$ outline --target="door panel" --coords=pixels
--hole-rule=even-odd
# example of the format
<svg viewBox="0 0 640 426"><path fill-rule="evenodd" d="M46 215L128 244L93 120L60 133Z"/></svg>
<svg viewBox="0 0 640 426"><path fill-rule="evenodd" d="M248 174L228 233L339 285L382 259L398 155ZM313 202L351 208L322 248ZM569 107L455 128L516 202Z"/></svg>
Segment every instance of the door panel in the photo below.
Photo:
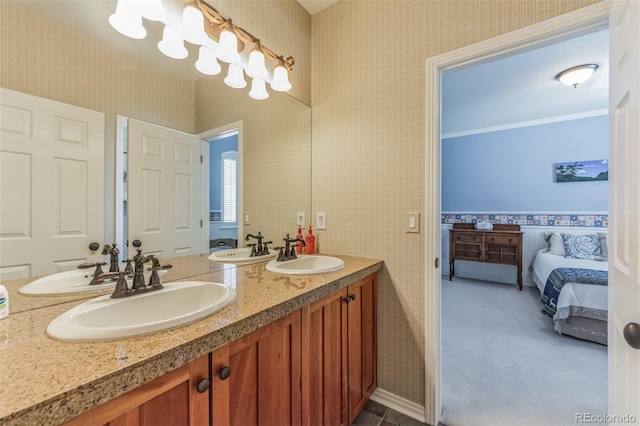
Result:
<svg viewBox="0 0 640 426"><path fill-rule="evenodd" d="M3 201L0 205L0 272L3 279L10 279L49 274L75 268L79 263L101 260L100 252L92 252L87 248L91 242L104 243L104 114L6 89L0 87L0 189Z"/></svg>
<svg viewBox="0 0 640 426"><path fill-rule="evenodd" d="M203 235L201 224L202 201L200 196L202 180L201 147L202 141L196 136L136 120L128 119L128 139L129 241L142 240L144 253L167 257L183 256L201 253Z"/></svg>
<svg viewBox="0 0 640 426"><path fill-rule="evenodd" d="M640 224L638 219L640 211L640 194L638 190L640 153L640 2L631 0L613 2L610 16L610 214L612 218L610 226L609 277L609 319L608 323L609 349L609 416L640 416L640 350L632 348L623 338L623 330L627 324L640 322Z"/></svg>

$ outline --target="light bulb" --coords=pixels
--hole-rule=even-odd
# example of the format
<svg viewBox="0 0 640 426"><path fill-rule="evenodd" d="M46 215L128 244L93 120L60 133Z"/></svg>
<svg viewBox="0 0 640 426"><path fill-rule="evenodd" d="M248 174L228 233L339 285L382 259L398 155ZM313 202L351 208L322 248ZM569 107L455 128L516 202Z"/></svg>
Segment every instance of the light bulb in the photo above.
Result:
<svg viewBox="0 0 640 426"><path fill-rule="evenodd" d="M242 88L246 87L247 83L244 77L243 69L238 65L234 63L230 63L228 69L228 73L224 80L225 84L226 84L230 87L235 88Z"/></svg>
<svg viewBox="0 0 640 426"><path fill-rule="evenodd" d="M202 73L208 75L218 75L221 71L221 67L217 60L215 53L208 47L202 45L199 49L199 58L195 64L196 69Z"/></svg>
<svg viewBox="0 0 640 426"><path fill-rule="evenodd" d="M263 54L262 48L259 42L257 42L254 48L251 52L249 58L248 64L246 70L246 74L250 77L254 78L263 79L268 76L268 70L266 70L264 52Z"/></svg>
<svg viewBox="0 0 640 426"><path fill-rule="evenodd" d="M282 59L280 59L274 71L273 82L272 80L271 87L272 89L278 91L282 91L284 92L290 90L292 86L291 85L288 79L288 73L285 67Z"/></svg>
<svg viewBox="0 0 640 426"><path fill-rule="evenodd" d="M162 40L158 43L158 47L161 52L167 56L176 59L183 59L188 56L188 52L184 45L184 42L179 32L174 28L167 25L164 27Z"/></svg>
<svg viewBox="0 0 640 426"><path fill-rule="evenodd" d="M184 7L182 15L182 24L181 28L183 37L187 42L198 45L204 45L208 37L204 30L204 17L196 2L194 1L189 1Z"/></svg>
<svg viewBox="0 0 640 426"><path fill-rule="evenodd" d="M145 38L147 33L146 30L142 24L142 18L139 6L132 0L118 0L116 8L116 12L109 17L109 22L112 27L125 36L136 39L141 39Z"/></svg>
<svg viewBox="0 0 640 426"><path fill-rule="evenodd" d="M269 95L266 89L266 85L264 80L258 78L254 78L252 82L252 86L250 91L249 96L254 99L261 100L268 99Z"/></svg>
<svg viewBox="0 0 640 426"><path fill-rule="evenodd" d="M218 58L223 61L229 63L236 63L240 61L240 56L237 49L237 38L235 34L232 29L232 24L230 19L227 21L228 25L221 31L219 41L219 48L217 54Z"/></svg>

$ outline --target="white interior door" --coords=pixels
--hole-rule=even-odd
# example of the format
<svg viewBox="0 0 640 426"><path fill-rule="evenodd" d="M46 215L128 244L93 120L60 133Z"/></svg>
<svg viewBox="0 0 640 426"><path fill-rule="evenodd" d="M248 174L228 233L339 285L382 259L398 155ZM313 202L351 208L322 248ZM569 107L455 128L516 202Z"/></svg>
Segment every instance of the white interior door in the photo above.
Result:
<svg viewBox="0 0 640 426"><path fill-rule="evenodd" d="M635 416L631 423L640 422L640 349L635 349L624 339L624 329L629 324L635 323L640 327L640 196L638 185L640 181L640 103L640 3L636 0L613 1L610 17L610 176L610 202L609 297L609 416ZM640 346L640 329L635 336ZM629 423L629 421L619 420L609 423Z"/></svg>
<svg viewBox="0 0 640 426"><path fill-rule="evenodd" d="M143 252L168 258L201 253L202 244L202 197L201 191L203 167L202 162L202 142L197 136L132 119L128 121L128 213L130 258L133 253L132 241L141 240Z"/></svg>
<svg viewBox="0 0 640 426"><path fill-rule="evenodd" d="M8 279L42 275L73 269L82 262L101 260L100 251L93 252L88 248L91 242L104 243L104 114L6 89L0 87L0 278Z"/></svg>

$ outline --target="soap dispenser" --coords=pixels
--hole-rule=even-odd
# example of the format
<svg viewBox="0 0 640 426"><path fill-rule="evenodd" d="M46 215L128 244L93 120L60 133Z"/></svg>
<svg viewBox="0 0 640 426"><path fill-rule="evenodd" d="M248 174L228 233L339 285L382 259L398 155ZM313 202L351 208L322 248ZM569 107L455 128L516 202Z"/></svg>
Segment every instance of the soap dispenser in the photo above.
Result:
<svg viewBox="0 0 640 426"><path fill-rule="evenodd" d="M312 225L309 225L308 233L305 239L305 245L306 243L305 250L306 254L314 254L315 252L315 237L312 232Z"/></svg>
<svg viewBox="0 0 640 426"><path fill-rule="evenodd" d="M301 225L298 225L296 239L300 239L301 242L303 240L303 236L301 228ZM303 250L302 244L301 243L296 245L296 253L301 254Z"/></svg>

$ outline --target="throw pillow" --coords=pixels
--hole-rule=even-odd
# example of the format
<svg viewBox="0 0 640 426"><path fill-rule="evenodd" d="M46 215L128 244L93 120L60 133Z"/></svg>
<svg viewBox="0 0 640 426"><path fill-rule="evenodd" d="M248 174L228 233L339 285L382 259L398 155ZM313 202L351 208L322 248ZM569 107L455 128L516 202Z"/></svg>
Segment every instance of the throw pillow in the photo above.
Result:
<svg viewBox="0 0 640 426"><path fill-rule="evenodd" d="M563 233L561 234L564 244L565 252L567 257L579 259L585 259L602 261L603 259L600 244L600 239L598 235L594 234L583 234L585 235L567 234Z"/></svg>
<svg viewBox="0 0 640 426"><path fill-rule="evenodd" d="M601 249L601 253L603 260L608 260L608 234L606 233L598 233Z"/></svg>
<svg viewBox="0 0 640 426"><path fill-rule="evenodd" d="M565 248L563 238L559 233L555 232L550 235L549 241L549 252L561 256L566 256Z"/></svg>

